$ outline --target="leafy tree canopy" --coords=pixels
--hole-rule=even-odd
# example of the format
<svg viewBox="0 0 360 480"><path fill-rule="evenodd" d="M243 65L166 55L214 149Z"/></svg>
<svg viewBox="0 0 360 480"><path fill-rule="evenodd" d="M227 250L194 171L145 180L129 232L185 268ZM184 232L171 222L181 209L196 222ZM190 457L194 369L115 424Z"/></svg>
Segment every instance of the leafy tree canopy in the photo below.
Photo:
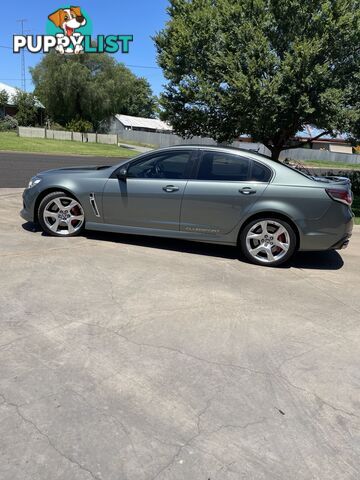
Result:
<svg viewBox="0 0 360 480"><path fill-rule="evenodd" d="M177 132L185 136L208 135L220 141L231 141L242 134L250 134L254 140L262 142L271 150L273 159L278 159L281 150L294 146L290 141L305 124L313 124L327 132L342 131L352 132L355 139L360 137L359 77L360 71L360 9L358 0L170 0L168 11L170 19L165 28L155 36L159 63L168 82L161 100L165 118L171 122Z"/></svg>
<svg viewBox="0 0 360 480"><path fill-rule="evenodd" d="M0 91L0 107L4 107L8 102L9 100L9 96L6 90L4 90L4 89Z"/></svg>
<svg viewBox="0 0 360 480"><path fill-rule="evenodd" d="M138 116L152 116L155 108L155 100L148 82L143 78L136 77L131 71L122 64L117 63L113 58L105 54L60 55L53 51L43 57L42 61L35 67L30 69L35 87L35 94L46 107L49 117L64 126L74 119L80 118L92 123L96 129L104 119L116 113L120 113Z"/></svg>
<svg viewBox="0 0 360 480"><path fill-rule="evenodd" d="M37 124L38 116L38 109L36 97L32 93L28 93L18 90L13 99L14 104L17 106L17 112L15 117L17 121L20 126L33 126Z"/></svg>

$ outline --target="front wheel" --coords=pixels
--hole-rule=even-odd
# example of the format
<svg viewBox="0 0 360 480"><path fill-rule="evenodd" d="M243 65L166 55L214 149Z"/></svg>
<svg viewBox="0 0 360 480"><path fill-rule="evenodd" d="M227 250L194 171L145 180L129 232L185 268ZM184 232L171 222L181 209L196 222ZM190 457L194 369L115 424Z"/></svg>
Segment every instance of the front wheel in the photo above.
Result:
<svg viewBox="0 0 360 480"><path fill-rule="evenodd" d="M53 192L44 197L39 206L38 213L39 222L43 230L47 233L53 236L59 236L64 237L75 236L80 234L84 227L85 221L84 211L80 203L74 198L63 192Z"/></svg>
<svg viewBox="0 0 360 480"><path fill-rule="evenodd" d="M286 222L282 220L274 218L261 218L252 221L245 226L240 236L240 244L241 250L247 259L256 264L261 265L274 267L284 263L292 257L296 249L297 238L293 228Z"/></svg>

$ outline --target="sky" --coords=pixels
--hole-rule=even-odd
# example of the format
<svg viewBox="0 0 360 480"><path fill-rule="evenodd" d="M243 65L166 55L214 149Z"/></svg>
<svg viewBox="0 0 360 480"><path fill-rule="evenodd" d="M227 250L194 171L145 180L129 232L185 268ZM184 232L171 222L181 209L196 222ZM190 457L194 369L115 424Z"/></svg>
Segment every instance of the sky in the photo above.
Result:
<svg viewBox="0 0 360 480"><path fill-rule="evenodd" d="M130 54L115 53L116 60L124 63L138 76L145 77L149 82L153 90L154 94L158 95L162 90L164 82L162 71L156 64L156 51L151 36L163 28L167 19L166 8L168 4L168 0L81 0L68 3L63 1L43 0L30 1L26 0L8 0L5 7L6 21L3 15L0 33L0 82L16 87L21 88L21 55L12 53L12 35L21 33L20 19L28 19L24 26L25 34L39 35L44 34L48 15L63 6L74 5L85 9L93 24L93 37L98 35L125 34L134 34L134 40L130 45ZM26 91L33 91L30 74L28 68L35 65L41 60L42 54L33 54L25 51L26 71Z"/></svg>

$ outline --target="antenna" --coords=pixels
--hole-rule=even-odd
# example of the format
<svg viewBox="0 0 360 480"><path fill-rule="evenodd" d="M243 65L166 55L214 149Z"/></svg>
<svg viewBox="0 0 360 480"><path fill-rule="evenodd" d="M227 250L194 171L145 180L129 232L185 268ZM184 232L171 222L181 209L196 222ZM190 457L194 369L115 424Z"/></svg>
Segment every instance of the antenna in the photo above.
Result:
<svg viewBox="0 0 360 480"><path fill-rule="evenodd" d="M26 71L25 64L25 53L24 49L22 49L21 54L21 80L22 90L25 91L26 91L26 74L25 69ZM27 22L27 19L20 19L16 21L21 24L21 34L24 35L24 23Z"/></svg>

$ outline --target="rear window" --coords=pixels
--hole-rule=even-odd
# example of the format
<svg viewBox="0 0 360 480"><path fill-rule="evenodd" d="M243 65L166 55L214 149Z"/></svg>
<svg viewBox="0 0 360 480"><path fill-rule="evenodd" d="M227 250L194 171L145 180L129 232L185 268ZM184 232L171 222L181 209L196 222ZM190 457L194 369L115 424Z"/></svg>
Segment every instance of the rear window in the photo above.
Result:
<svg viewBox="0 0 360 480"><path fill-rule="evenodd" d="M205 152L200 162L197 179L202 180L233 181L246 182L250 181L265 182L269 182L272 175L271 169L264 164L243 156L230 154L225 152Z"/></svg>
<svg viewBox="0 0 360 480"><path fill-rule="evenodd" d="M248 158L221 152L206 152L201 159L197 178L200 180L236 181L244 181L248 180L251 163Z"/></svg>

